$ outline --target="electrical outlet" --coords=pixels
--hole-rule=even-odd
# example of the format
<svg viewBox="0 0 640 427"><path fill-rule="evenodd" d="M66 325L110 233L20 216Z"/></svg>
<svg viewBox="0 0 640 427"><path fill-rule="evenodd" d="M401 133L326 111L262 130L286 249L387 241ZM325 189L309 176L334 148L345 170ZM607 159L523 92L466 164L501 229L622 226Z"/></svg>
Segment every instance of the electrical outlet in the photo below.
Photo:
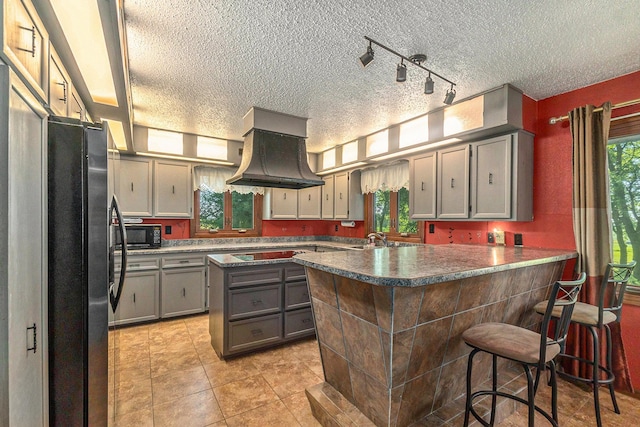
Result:
<svg viewBox="0 0 640 427"><path fill-rule="evenodd" d="M435 233L435 224L429 224L429 233L431 234Z"/></svg>
<svg viewBox="0 0 640 427"><path fill-rule="evenodd" d="M168 235L172 234L172 226L170 225L166 225L165 228L165 234Z"/></svg>
<svg viewBox="0 0 640 427"><path fill-rule="evenodd" d="M337 233L338 229L338 225L335 225L334 231L335 230Z"/></svg>
<svg viewBox="0 0 640 427"><path fill-rule="evenodd" d="M489 232L487 236L488 240L488 243L492 244L495 243L494 234L490 232Z"/></svg>
<svg viewBox="0 0 640 427"><path fill-rule="evenodd" d="M495 238L495 243L498 245L504 245L505 243L505 232L503 231L496 231L494 232Z"/></svg>
<svg viewBox="0 0 640 427"><path fill-rule="evenodd" d="M523 237L521 233L515 233L514 236L514 245L517 246L523 246Z"/></svg>

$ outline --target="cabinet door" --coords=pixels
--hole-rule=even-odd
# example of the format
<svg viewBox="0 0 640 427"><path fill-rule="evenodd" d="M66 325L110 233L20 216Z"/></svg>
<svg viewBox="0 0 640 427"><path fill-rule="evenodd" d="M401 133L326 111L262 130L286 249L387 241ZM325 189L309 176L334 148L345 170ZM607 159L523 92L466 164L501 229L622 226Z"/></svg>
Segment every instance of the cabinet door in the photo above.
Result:
<svg viewBox="0 0 640 427"><path fill-rule="evenodd" d="M297 190L277 188L272 188L271 207L272 215L270 216L274 219L297 219Z"/></svg>
<svg viewBox="0 0 640 427"><path fill-rule="evenodd" d="M120 171L120 175L118 189L118 198L124 216L152 216L152 194L151 190L152 176L152 163L144 159L137 159L121 158L119 163Z"/></svg>
<svg viewBox="0 0 640 427"><path fill-rule="evenodd" d="M436 170L436 153L432 152L412 160L410 172L410 203L411 219L415 220L436 218Z"/></svg>
<svg viewBox="0 0 640 427"><path fill-rule="evenodd" d="M334 183L335 187L334 192L334 214L335 219L348 219L349 215L349 176L348 172L344 172L335 174Z"/></svg>
<svg viewBox="0 0 640 427"><path fill-rule="evenodd" d="M323 178L325 184L322 188L322 219L334 219L334 176L330 175Z"/></svg>
<svg viewBox="0 0 640 427"><path fill-rule="evenodd" d="M440 151L438 159L438 181L437 188L439 189L437 210L439 218L446 219L451 219L468 218L469 214L469 146L465 144L449 149Z"/></svg>
<svg viewBox="0 0 640 427"><path fill-rule="evenodd" d="M491 218L511 218L511 182L512 152L511 135L506 135L473 144L471 188L471 194L472 218L476 219Z"/></svg>
<svg viewBox="0 0 640 427"><path fill-rule="evenodd" d="M86 111L85 107L80 97L72 86L70 94L68 116L74 118L84 121L87 121Z"/></svg>
<svg viewBox="0 0 640 427"><path fill-rule="evenodd" d="M49 103L51 110L55 115L64 116L68 116L68 106L70 94L70 79L59 58L55 51L51 48L49 72Z"/></svg>
<svg viewBox="0 0 640 427"><path fill-rule="evenodd" d="M33 6L29 0L5 0L5 12L3 26L5 44L2 49L7 57L35 90L44 102L48 100L46 96L48 83L46 70L48 65L49 47L49 38L45 28L38 16Z"/></svg>
<svg viewBox="0 0 640 427"><path fill-rule="evenodd" d="M0 407L7 410L0 415L0 419L12 426L27 426L46 425L44 392L47 384L44 377L47 358L46 292L47 288L46 173L46 113L19 78L4 65L0 65L0 165L0 225L3 232L0 250L0 305L3 309L0 315L0 333L4 338L0 340Z"/></svg>
<svg viewBox="0 0 640 427"><path fill-rule="evenodd" d="M114 315L109 309L110 315L110 323L118 325L158 319L159 317L159 284L160 274L158 270L152 270L150 271L143 271L127 272L127 274L119 305Z"/></svg>
<svg viewBox="0 0 640 427"><path fill-rule="evenodd" d="M182 217L190 218L192 215L192 208L193 194L191 190L191 166L188 164L180 164L161 161L156 161L154 175L154 216L159 217Z"/></svg>
<svg viewBox="0 0 640 427"><path fill-rule="evenodd" d="M321 219L321 186L317 186L304 189L298 190L298 218L303 219Z"/></svg>
<svg viewBox="0 0 640 427"><path fill-rule="evenodd" d="M205 308L205 267L194 267L188 268L162 269L162 288L162 304L161 317L169 317L203 312Z"/></svg>

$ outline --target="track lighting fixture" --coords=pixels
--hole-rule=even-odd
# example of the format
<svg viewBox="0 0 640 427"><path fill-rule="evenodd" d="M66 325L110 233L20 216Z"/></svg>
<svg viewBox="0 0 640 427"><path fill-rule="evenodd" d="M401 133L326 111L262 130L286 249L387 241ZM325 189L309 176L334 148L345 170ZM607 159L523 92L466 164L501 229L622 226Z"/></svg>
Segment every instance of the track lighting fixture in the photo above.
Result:
<svg viewBox="0 0 640 427"><path fill-rule="evenodd" d="M370 42L366 53L361 56L360 57L360 61L363 67L365 67L371 62L374 60L374 52L372 48L371 42Z"/></svg>
<svg viewBox="0 0 640 427"><path fill-rule="evenodd" d="M425 82L425 86L424 93L427 94L433 94L434 90L434 82L432 78L431 77L431 73L429 73L429 75L426 80Z"/></svg>
<svg viewBox="0 0 640 427"><path fill-rule="evenodd" d="M453 85L452 83L450 90L447 90L443 103L447 105L451 105L456 95L456 92Z"/></svg>
<svg viewBox="0 0 640 427"><path fill-rule="evenodd" d="M425 82L424 94L432 94L434 91L434 81L431 74L450 84L451 88L446 93L444 103L450 105L453 101L456 95L455 86L457 84L425 67L421 64L428 58L423 54L415 54L407 57L366 36L364 37L369 43L366 53L359 58L362 65L365 67L374 60L374 52L372 46L374 44L399 57L402 61L397 65L396 78L397 83L406 81L407 71L404 61L414 65L428 72L428 76Z"/></svg>
<svg viewBox="0 0 640 427"><path fill-rule="evenodd" d="M396 82L405 82L406 80L407 73L406 64L405 66L403 60L401 60L401 62L397 67Z"/></svg>

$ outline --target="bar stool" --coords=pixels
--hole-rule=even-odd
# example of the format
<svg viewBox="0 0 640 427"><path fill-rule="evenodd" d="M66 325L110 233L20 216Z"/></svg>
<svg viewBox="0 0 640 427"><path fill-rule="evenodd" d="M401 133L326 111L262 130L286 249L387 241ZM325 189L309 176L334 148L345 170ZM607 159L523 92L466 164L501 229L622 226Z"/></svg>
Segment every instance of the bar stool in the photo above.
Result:
<svg viewBox="0 0 640 427"><path fill-rule="evenodd" d="M546 333L539 333L513 325L501 323L482 323L467 329L462 336L465 343L473 348L469 356L466 380L466 402L464 426L468 426L470 413L484 426L493 426L495 421L497 396L509 398L528 405L528 426L533 427L536 411L543 415L552 425L557 426L557 391L555 359L563 347L579 291L587 276L583 273L576 281L558 281L552 286L550 296L541 325L541 331L549 331L549 325L554 307L560 309L559 318L552 332L552 337L548 338ZM527 399L497 390L497 360L498 356L518 363L522 366L527 378ZM472 364L474 356L481 351L492 355L492 390L481 390L471 393ZM550 369L550 384L552 388L552 416L534 404L534 400L541 374L546 369ZM473 408L473 399L485 395L492 396L490 421L486 422ZM531 369L535 367L535 381Z"/></svg>
<svg viewBox="0 0 640 427"><path fill-rule="evenodd" d="M591 384L593 389L595 413L598 427L602 426L599 402L599 386L608 385L615 413L620 413L615 396L613 383L615 379L612 369L612 349L610 323L620 322L622 311L622 304L627 284L637 263L633 261L628 264L620 264L608 263L598 295L597 306L581 302L577 302L571 318L571 323L588 328L593 339L593 360L586 359L576 356L565 354L564 349L560 356L590 365L592 373L591 378L586 378L564 373L560 373L564 377ZM600 347L598 333L603 327L606 333L607 348L606 353L606 366L600 365ZM545 313L545 300L535 306L534 310L541 314ZM557 318L560 310L554 310L552 316ZM606 379L601 379L601 372L606 375Z"/></svg>

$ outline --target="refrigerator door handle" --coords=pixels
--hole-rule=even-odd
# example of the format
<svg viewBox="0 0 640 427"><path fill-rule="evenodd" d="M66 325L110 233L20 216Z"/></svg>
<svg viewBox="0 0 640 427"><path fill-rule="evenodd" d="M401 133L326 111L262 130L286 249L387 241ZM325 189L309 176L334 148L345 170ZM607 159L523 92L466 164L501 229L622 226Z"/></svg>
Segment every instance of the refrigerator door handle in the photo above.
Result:
<svg viewBox="0 0 640 427"><path fill-rule="evenodd" d="M127 241L126 230L124 224L124 220L120 210L116 196L114 194L113 196L110 208L110 220L112 221L113 212L115 211L118 223L118 229L121 237L120 241L122 242L121 255L121 270L117 289L114 294L114 282L110 281L109 290L109 297L111 306L114 314L116 310L122 293L126 274L127 258ZM110 280L114 278L114 261L112 256L111 258L110 263Z"/></svg>

